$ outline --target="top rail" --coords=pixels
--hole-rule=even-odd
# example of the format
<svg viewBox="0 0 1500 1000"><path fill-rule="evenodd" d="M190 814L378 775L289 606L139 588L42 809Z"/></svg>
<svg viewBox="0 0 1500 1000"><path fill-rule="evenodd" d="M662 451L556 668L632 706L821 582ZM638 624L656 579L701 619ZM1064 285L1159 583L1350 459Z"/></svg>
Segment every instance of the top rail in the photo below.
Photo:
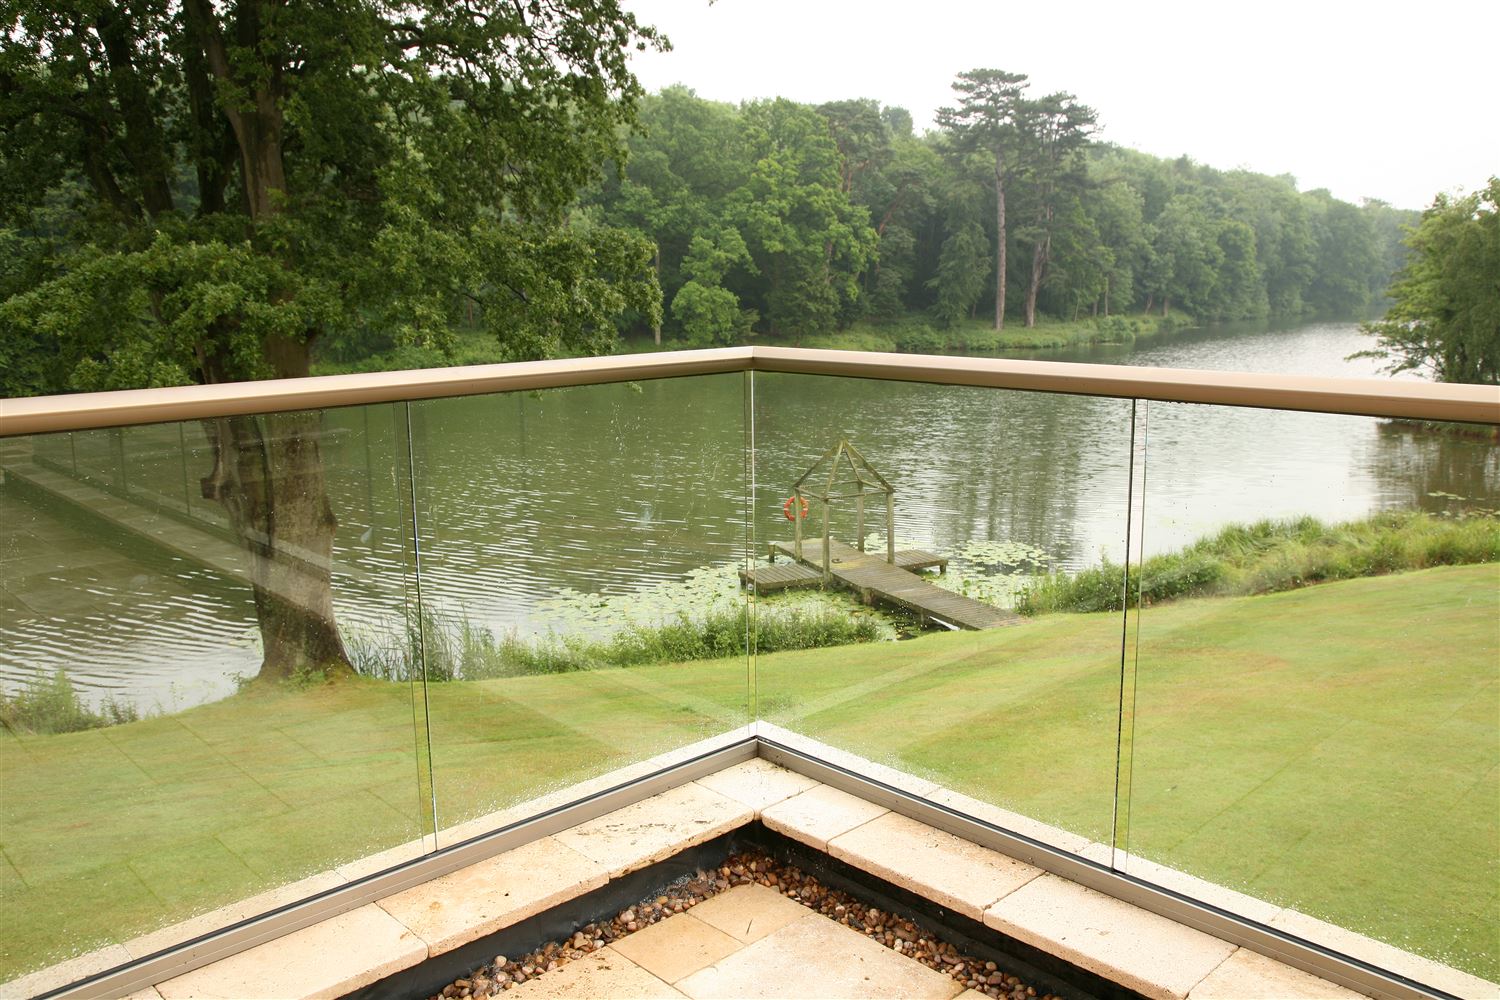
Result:
<svg viewBox="0 0 1500 1000"><path fill-rule="evenodd" d="M0 400L0 437L294 410L314 409L698 375L754 371L873 379L1426 420L1500 424L1500 387L1373 379L1354 379L1056 362L763 347L744 347L331 376Z"/></svg>

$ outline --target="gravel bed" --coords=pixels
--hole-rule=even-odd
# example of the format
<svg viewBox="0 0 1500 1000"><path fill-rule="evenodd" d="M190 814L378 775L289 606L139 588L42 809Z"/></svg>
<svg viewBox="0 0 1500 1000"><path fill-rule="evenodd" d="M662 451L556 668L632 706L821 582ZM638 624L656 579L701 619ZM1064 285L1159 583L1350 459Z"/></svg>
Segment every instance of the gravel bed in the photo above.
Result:
<svg viewBox="0 0 1500 1000"><path fill-rule="evenodd" d="M830 888L795 867L781 864L760 851L732 854L719 868L702 871L669 887L662 895L642 900L611 919L584 925L567 939L552 942L518 959L498 954L493 961L454 981L429 1000L461 1000L496 996L520 984L557 969L649 925L688 910L705 899L736 886L758 884L775 889L783 895L953 979L998 1000L1062 1000L1054 995L1042 994L994 962L970 957L908 920L881 911L844 892Z"/></svg>

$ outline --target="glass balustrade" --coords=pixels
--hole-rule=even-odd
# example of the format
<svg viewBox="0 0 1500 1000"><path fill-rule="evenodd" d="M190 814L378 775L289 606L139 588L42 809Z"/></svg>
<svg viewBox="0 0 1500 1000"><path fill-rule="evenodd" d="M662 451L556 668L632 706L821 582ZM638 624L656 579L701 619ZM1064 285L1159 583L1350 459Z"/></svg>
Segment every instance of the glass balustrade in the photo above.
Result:
<svg viewBox="0 0 1500 1000"><path fill-rule="evenodd" d="M1476 429L1424 428L1363 417L1164 403L1142 404L1145 469L1143 560L1132 582L1127 752L1122 756L1122 811L1114 861L1122 870L1211 901L1355 957L1390 966L1384 943L1493 980L1500 979L1494 934L1500 919L1495 862L1500 855L1500 621L1500 448Z"/></svg>
<svg viewBox="0 0 1500 1000"><path fill-rule="evenodd" d="M1050 577L1105 559L1125 558L1132 428L1131 400L797 375L754 373L754 417L758 558L756 697L760 719L940 786L932 797L1010 828L1074 848L1111 837L1120 679L1121 612L1032 618L1026 603L1031 590ZM801 618L860 647L799 650L795 624Z"/></svg>
<svg viewBox="0 0 1500 1000"><path fill-rule="evenodd" d="M744 375L734 374L441 399L410 404L422 604L422 639L440 846L486 831L524 814L508 807L736 729L748 724L746 603L736 576L745 559Z"/></svg>
<svg viewBox="0 0 1500 1000"><path fill-rule="evenodd" d="M413 712L422 705L420 672L377 676L370 651L402 647L414 602L404 406L381 405L320 413L293 413L0 440L0 722L0 831L0 981L105 945L122 945L133 958L344 880L338 868L405 843L420 854L431 808L417 790L427 767Z"/></svg>
<svg viewBox="0 0 1500 1000"><path fill-rule="evenodd" d="M111 944L132 958L455 844L745 732L853 767L949 807L1380 966L1399 948L1495 980L1500 842L1500 447L1495 440L1372 418L749 371L0 439L0 981Z"/></svg>

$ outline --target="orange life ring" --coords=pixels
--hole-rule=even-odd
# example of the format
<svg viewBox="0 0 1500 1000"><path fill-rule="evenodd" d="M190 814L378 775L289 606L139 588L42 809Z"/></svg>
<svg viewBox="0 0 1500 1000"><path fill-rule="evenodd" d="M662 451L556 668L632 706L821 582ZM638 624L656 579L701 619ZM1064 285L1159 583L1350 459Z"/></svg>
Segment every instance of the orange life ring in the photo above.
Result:
<svg viewBox="0 0 1500 1000"><path fill-rule="evenodd" d="M804 520L808 515L809 506L806 498L794 495L786 499L782 507L784 515L788 521L796 521L799 517ZM800 499L800 514L794 514L794 507Z"/></svg>

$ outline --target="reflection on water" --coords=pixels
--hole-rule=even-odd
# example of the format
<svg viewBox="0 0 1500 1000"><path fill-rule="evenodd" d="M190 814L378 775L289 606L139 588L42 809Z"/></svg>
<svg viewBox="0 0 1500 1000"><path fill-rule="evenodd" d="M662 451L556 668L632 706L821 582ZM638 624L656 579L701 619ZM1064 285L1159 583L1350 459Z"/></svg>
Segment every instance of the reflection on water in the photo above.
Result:
<svg viewBox="0 0 1500 1000"><path fill-rule="evenodd" d="M496 630L545 630L547 604L562 590L618 597L680 579L697 566L733 564L746 554L745 377L729 375L416 403L405 405L329 411L324 446L338 528L335 577L338 613L347 632L397 632L413 585L411 530L415 503L423 598L442 614ZM1015 542L1045 550L1054 564L1071 570L1122 554L1132 408L1130 401L761 374L754 376L755 482L752 520L756 547L789 533L780 506L791 483L838 437L850 438L897 489L897 536L948 553L972 543ZM255 621L248 588L233 575L71 515L63 505L11 483L0 494L0 683L13 690L28 676L64 667L86 691L119 693L147 709L182 707L232 691L232 675L258 669ZM1390 508L1500 507L1500 448L1361 418L1177 404L1141 404L1136 428L1146 435L1146 551L1173 549L1226 522L1307 513L1336 521ZM202 431L188 424L47 437L8 445L5 462L29 447L28 460L168 523L177 546L195 551L226 545L222 516L196 490L208 467ZM1198 332L1132 347L1101 347L1052 357L1134 364L1358 376L1375 375L1375 362L1343 358L1369 344L1352 324L1313 324L1293 329ZM853 541L852 511L837 512L835 534ZM405 478L409 443L416 488Z"/></svg>

